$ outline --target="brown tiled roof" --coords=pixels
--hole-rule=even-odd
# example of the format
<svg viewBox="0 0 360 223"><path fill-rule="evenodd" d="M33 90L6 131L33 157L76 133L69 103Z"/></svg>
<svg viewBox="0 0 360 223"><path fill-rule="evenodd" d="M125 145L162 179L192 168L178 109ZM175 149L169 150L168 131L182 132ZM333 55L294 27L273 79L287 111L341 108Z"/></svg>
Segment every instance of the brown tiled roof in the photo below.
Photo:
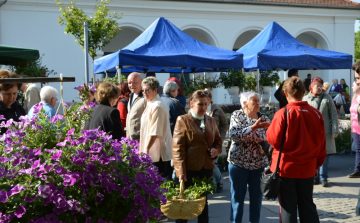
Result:
<svg viewBox="0 0 360 223"><path fill-rule="evenodd" d="M271 2L282 3L297 4L302 5L300 4L311 5L315 5L334 6L353 7L360 7L360 3L353 2L349 0L245 0L246 3L246 1L253 2Z"/></svg>

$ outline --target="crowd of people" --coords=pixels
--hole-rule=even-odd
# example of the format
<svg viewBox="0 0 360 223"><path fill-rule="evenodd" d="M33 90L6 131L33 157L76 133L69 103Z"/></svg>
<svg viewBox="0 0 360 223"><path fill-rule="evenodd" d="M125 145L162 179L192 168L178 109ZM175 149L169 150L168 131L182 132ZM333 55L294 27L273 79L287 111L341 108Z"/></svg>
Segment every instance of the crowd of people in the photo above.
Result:
<svg viewBox="0 0 360 223"><path fill-rule="evenodd" d="M279 155L280 144L285 136L279 165L280 185L279 200L281 207L280 218L282 223L297 223L297 212L301 222L320 222L313 199L313 185L321 183L324 187L328 187L328 175L329 157L336 152L335 139L339 133L339 126L336 108L331 93L336 92L348 94L349 90L344 80L339 84L334 80L329 93L325 91L326 84L320 77L311 78L310 74L304 82L299 79L297 70L291 69L288 74L289 78L283 82L275 95L280 103L280 109L275 115L272 121L264 114L260 112L260 96L254 92L245 92L240 95L241 109L232 113L229 125L225 114L220 107L213 104L211 91L197 90L189 96L189 110L185 111L186 99L181 89L181 84L177 78L169 78L164 85L162 96L159 94L160 82L154 77L142 78L140 74L135 72L128 76L127 81L116 86L112 83L104 82L95 89L86 84L78 91L81 98L86 94L85 106L95 102L97 105L83 127L86 130L99 128L119 140L124 137L139 141L139 150L150 155L161 176L168 180L183 181L187 187L193 183L192 179L196 177L213 177L216 185L215 193L223 190L222 176L216 164L218 156L224 153L222 144L228 132L231 142L227 158L231 188L230 221L236 223L242 222L245 196L248 189L250 198L250 222L259 223L263 196L260 187L260 177L267 167L274 173ZM55 88L48 86L39 89L36 84L4 83L0 85L0 114L7 120L19 121L19 117L27 115L30 119L33 115L33 106L38 103L43 103L44 113L50 118L54 116L58 93ZM360 113L360 61L351 68L355 71L355 81L353 85L354 96L352 100L351 113L352 132L356 150L356 165L354 171L349 177L360 177L360 135L358 114ZM203 223L209 222L209 213L207 200L204 210L198 217L198 222ZM1 69L0 78L20 78L17 74ZM263 142L267 142L273 147L271 159L263 146ZM19 90L26 95L22 106L16 99ZM177 219L176 222L188 222L183 219ZM166 222L166 216L162 216L162 220ZM1 134L7 130L2 128Z"/></svg>

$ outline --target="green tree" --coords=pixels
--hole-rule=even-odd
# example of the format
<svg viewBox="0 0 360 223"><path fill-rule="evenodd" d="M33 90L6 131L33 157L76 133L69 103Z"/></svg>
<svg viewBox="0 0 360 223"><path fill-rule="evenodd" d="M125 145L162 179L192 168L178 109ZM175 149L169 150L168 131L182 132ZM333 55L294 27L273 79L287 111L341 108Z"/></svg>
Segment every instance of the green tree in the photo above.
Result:
<svg viewBox="0 0 360 223"><path fill-rule="evenodd" d="M360 60L360 29L359 31L355 33L355 57L356 61Z"/></svg>
<svg viewBox="0 0 360 223"><path fill-rule="evenodd" d="M75 1L71 1L69 6L65 6L61 0L55 0L59 6L61 14L58 18L59 24L65 26L65 34L70 34L74 36L77 43L85 50L84 39L84 28L83 26L84 22L88 22L88 32L89 54L93 61L96 56L96 50L102 50L104 46L110 43L110 40L116 37L121 30L117 21L124 16L121 14L113 13L109 13L109 8L106 6L112 1L106 0L101 0L100 3L96 3L95 8L95 13L93 17L87 15L86 16L84 10L75 6Z"/></svg>

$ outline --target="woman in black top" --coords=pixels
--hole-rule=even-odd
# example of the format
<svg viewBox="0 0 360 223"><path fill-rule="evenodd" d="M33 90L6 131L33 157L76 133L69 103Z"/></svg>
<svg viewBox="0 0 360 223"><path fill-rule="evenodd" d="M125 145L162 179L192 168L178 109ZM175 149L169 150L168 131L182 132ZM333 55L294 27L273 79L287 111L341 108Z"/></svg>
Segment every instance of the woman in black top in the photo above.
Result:
<svg viewBox="0 0 360 223"><path fill-rule="evenodd" d="M22 116L26 115L25 111L23 108L16 100L19 88L21 87L21 83L7 83L5 84L0 84L0 115L4 116L5 121L12 119L17 122L20 122L19 117ZM16 74L7 70L1 70L0 73L0 78L17 78L20 77ZM1 132L0 134L4 134L7 130L7 128L1 128Z"/></svg>
<svg viewBox="0 0 360 223"><path fill-rule="evenodd" d="M112 107L118 103L118 97L120 93L120 89L111 83L105 82L100 84L96 92L95 96L97 103L98 101L98 106L93 109L90 118L86 121L84 130L88 130L93 129L101 127L98 129L106 132L113 136L113 140L114 139L122 140L120 138L125 136L122 125L120 120L120 116L119 112L116 108Z"/></svg>

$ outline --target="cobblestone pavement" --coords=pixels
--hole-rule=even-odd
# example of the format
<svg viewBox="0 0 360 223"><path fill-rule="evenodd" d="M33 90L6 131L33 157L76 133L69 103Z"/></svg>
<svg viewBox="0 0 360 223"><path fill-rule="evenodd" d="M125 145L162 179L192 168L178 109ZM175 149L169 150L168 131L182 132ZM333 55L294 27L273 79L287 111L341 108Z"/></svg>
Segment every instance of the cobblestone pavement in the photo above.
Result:
<svg viewBox="0 0 360 223"><path fill-rule="evenodd" d="M360 223L360 216L355 216L355 208L357 204L360 182L360 178L348 178L347 175L353 172L355 156L347 153L346 155L335 155L330 157L329 170L329 187L324 187L321 185L314 185L314 201L316 205L321 223L335 222L344 223ZM230 197L228 173L224 171L223 175L224 183L224 191L219 194L214 194L209 196L209 214L211 223L221 223L230 222L229 218L230 210ZM278 201L271 201L263 200L261 214L260 223L279 223L279 206ZM249 223L249 198L247 193L244 209L243 223ZM198 221L195 219L189 221L189 223L194 223ZM169 220L169 222L176 222L173 220Z"/></svg>

